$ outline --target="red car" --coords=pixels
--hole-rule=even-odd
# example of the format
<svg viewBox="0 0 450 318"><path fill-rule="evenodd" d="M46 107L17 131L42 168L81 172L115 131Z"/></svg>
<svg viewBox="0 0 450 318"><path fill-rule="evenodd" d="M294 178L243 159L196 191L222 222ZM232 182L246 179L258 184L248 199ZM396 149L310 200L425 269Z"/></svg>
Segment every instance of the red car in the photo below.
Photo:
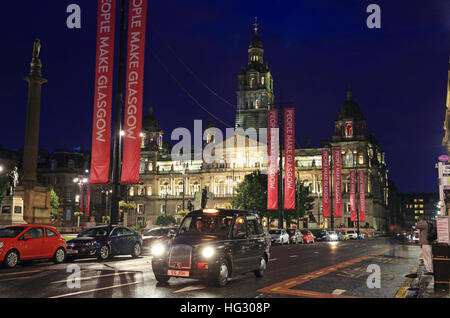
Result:
<svg viewBox="0 0 450 318"><path fill-rule="evenodd" d="M301 232L303 236L303 243L314 243L314 234L313 236L312 232L304 230L305 231L301 231Z"/></svg>
<svg viewBox="0 0 450 318"><path fill-rule="evenodd" d="M60 233L54 227L39 225L19 225L15 226L11 226L0 229L0 263L2 263L7 267L11 268L16 266L19 261L43 259L53 259L55 263L61 263L65 260L67 248L65 239L61 237Z"/></svg>

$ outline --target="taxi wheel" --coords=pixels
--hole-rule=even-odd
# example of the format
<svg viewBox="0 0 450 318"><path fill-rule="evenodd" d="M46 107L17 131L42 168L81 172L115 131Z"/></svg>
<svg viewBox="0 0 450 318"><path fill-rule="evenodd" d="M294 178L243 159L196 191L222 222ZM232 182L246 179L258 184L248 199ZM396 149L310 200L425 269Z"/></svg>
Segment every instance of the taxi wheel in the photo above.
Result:
<svg viewBox="0 0 450 318"><path fill-rule="evenodd" d="M134 246L131 254L133 258L137 258L138 257L142 254L142 250L140 244L138 243L137 242Z"/></svg>
<svg viewBox="0 0 450 318"><path fill-rule="evenodd" d="M110 256L109 247L107 245L103 245L100 249L98 257L99 260L105 260L109 258Z"/></svg>
<svg viewBox="0 0 450 318"><path fill-rule="evenodd" d="M156 280L160 283L167 283L169 281L170 277L170 276L165 275L161 275L155 274L155 276Z"/></svg>
<svg viewBox="0 0 450 318"><path fill-rule="evenodd" d="M227 285L229 276L229 266L227 261L226 260L222 260L219 264L220 264L215 274L212 278L212 283L217 286L220 287L224 287Z"/></svg>
<svg viewBox="0 0 450 318"><path fill-rule="evenodd" d="M54 263L57 264L63 263L66 257L66 254L64 248L61 247L57 249L54 256Z"/></svg>
<svg viewBox="0 0 450 318"><path fill-rule="evenodd" d="M267 267L267 263L266 260L264 256L262 256L260 260L260 262L259 269L254 272L256 277L260 278L263 277Z"/></svg>
<svg viewBox="0 0 450 318"><path fill-rule="evenodd" d="M13 250L13 251L8 252L6 256L5 257L4 263L6 267L11 268L15 267L18 263L19 259L19 255L18 252Z"/></svg>

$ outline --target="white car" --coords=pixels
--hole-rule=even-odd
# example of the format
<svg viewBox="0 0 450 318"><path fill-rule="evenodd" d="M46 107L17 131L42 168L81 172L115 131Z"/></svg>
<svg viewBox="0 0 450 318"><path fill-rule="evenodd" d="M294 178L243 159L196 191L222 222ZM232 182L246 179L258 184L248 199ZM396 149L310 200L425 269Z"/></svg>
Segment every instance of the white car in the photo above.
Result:
<svg viewBox="0 0 450 318"><path fill-rule="evenodd" d="M358 239L358 233L356 231L350 230L351 231L347 231L348 236L349 234L349 239L356 239L354 240Z"/></svg>
<svg viewBox="0 0 450 318"><path fill-rule="evenodd" d="M269 233L271 236L271 243L274 244L281 244L281 245L285 244L289 244L289 235L286 230L282 229L273 229L275 230L270 230Z"/></svg>
<svg viewBox="0 0 450 318"><path fill-rule="evenodd" d="M339 240L339 238L336 232L334 231L327 231L326 234L326 239L324 239L328 242L337 241Z"/></svg>
<svg viewBox="0 0 450 318"><path fill-rule="evenodd" d="M412 235L412 242L415 243L419 243L419 233L421 232L417 231L414 231Z"/></svg>

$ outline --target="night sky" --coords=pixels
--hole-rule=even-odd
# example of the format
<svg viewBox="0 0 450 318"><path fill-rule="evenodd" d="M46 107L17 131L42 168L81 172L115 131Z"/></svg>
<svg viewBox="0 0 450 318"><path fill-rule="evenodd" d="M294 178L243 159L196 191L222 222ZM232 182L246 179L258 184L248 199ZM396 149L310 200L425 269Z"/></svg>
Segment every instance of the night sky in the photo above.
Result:
<svg viewBox="0 0 450 318"><path fill-rule="evenodd" d="M441 146L445 108L450 41L450 0L411 1L373 0L369 1L355 0L273 1L149 0L144 93L144 116L151 104L168 140L172 129L179 127L193 128L193 119L203 119L205 126L210 119L220 128L225 128L195 104L175 83L153 56L153 51L183 86L203 105L230 126L234 126L235 109L219 99L192 77L166 46L165 40L197 76L218 94L232 104L236 103L237 77L240 68L247 63L247 48L252 37L254 17L258 15L265 56L274 79L276 102L281 88L284 100L292 101L296 108L297 144L304 147L308 139L318 148L321 139L331 139L335 119L346 97L347 86L352 85L354 99L360 106L368 125L384 148L390 176L401 192L437 192L437 172L434 166L438 156L445 151ZM17 0L2 2L0 100L2 119L0 127L0 143L6 148L15 149L23 147L27 93L27 84L22 78L28 74L34 40L40 37L42 45L40 57L43 64L43 75L49 82L43 86L41 110L40 148L51 150L80 148L89 150L91 146L92 115L94 90L97 0ZM377 31L366 27L366 8L371 2L381 5L382 28ZM66 7L72 3L80 4L82 11L82 29L68 29L66 25Z"/></svg>

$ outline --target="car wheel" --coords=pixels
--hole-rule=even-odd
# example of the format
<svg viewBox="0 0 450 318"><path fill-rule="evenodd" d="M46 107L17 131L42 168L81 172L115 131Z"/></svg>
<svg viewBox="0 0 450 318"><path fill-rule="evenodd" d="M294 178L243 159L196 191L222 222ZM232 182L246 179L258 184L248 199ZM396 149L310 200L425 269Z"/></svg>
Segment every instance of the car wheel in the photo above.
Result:
<svg viewBox="0 0 450 318"><path fill-rule="evenodd" d="M64 248L61 247L57 249L54 256L54 263L57 264L63 263L66 257L66 254Z"/></svg>
<svg viewBox="0 0 450 318"><path fill-rule="evenodd" d="M156 280L160 283L167 283L169 281L170 277L170 276L165 275L161 275L155 274L155 276Z"/></svg>
<svg viewBox="0 0 450 318"><path fill-rule="evenodd" d="M134 246L131 254L133 258L137 258L138 257L142 254L142 250L140 244L138 243L137 242Z"/></svg>
<svg viewBox="0 0 450 318"><path fill-rule="evenodd" d="M262 256L260 260L259 269L254 272L256 277L260 278L263 277L267 267L267 263L266 260L264 256Z"/></svg>
<svg viewBox="0 0 450 318"><path fill-rule="evenodd" d="M227 285L228 280L229 276L229 266L227 261L226 260L222 260L219 264L220 264L217 271L212 279L212 283L217 286L219 287L223 287Z"/></svg>
<svg viewBox="0 0 450 318"><path fill-rule="evenodd" d="M98 259L101 260L105 260L109 258L110 257L110 253L109 248L107 245L102 245L99 251Z"/></svg>
<svg viewBox="0 0 450 318"><path fill-rule="evenodd" d="M19 260L19 256L18 252L13 250L13 251L8 252L6 256L5 257L4 262L5 266L9 268L13 268L18 264Z"/></svg>

